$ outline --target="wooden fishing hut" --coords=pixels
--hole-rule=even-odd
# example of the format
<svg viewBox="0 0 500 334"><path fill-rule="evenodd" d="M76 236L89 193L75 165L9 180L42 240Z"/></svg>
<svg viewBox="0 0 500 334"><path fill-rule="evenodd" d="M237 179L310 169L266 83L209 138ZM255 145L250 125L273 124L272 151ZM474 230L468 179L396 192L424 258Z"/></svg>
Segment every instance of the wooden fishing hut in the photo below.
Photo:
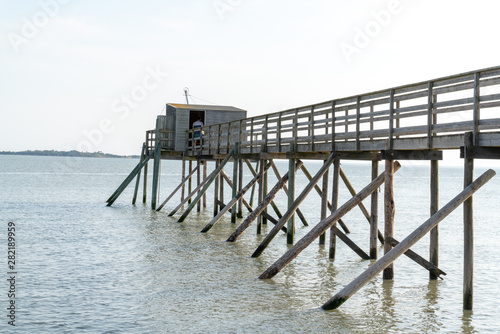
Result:
<svg viewBox="0 0 500 334"><path fill-rule="evenodd" d="M324 245L326 233L331 234L328 245L330 259L335 257L337 238L346 244L363 259L376 259L378 242L384 243L384 255L360 276L322 306L326 309L336 308L382 271L384 279L394 279L393 262L403 253L428 270L430 280L446 274L439 267L439 241L438 224L458 206L464 203L464 278L463 301L464 309L472 309L473 284L473 220L472 194L493 177L496 172L489 170L474 181L474 159L500 159L500 67L494 67L324 102L259 116L208 124L206 110L201 144L195 145L192 139L195 130L189 129L177 138L177 123L183 132L198 110L188 105L169 104L166 116L158 118L155 130L148 131L139 164L108 200L110 206L130 182L137 177L133 203L137 195L141 170L146 166L149 159L154 158L152 208L158 211L181 189L181 201L168 215L173 216L187 205L177 222L183 222L196 205L200 211L200 200L206 208L206 192L213 183L214 217L201 232L207 232L231 209L231 223L242 217L242 205L250 212L226 241L234 242L256 219L257 233L261 233L260 225L270 221L275 225L252 255L257 258L281 230L287 234L287 243L294 245L258 278L271 279L316 239ZM394 173L401 167L397 160L428 160L430 165L430 218L401 242L394 239ZM442 150L459 149L464 162L464 190L445 206L439 207L439 160L443 159ZM179 185L157 209L156 205L158 169L160 159L183 159L183 175ZM314 188L321 197L321 215L309 233L294 243L295 212L307 226L298 207ZM342 217L355 206L359 206L368 224L370 235L368 254L348 237L349 230ZM340 160L365 160L371 162L371 182L357 193L340 166ZM428 260L410 250L411 246L430 232L430 240ZM379 232L378 191L384 184L384 232ZM288 196L288 205L283 215L272 199L282 188ZM295 174L300 169L310 181L297 197L295 193ZM339 180L344 182L353 197L345 203L338 205ZM313 177L302 162L308 159L323 161L323 165ZM289 160L288 172L282 177L273 162L276 158ZM243 161L254 177L247 185L242 185ZM224 203L223 187L224 181L232 187L231 201ZM272 168L278 180L270 191L267 174ZM230 160L234 161L232 180L222 169ZM185 188L196 172L198 183L193 191L190 185L186 196ZM211 174L207 175L206 163L202 161L215 161L215 166ZM253 193L258 182L258 203L253 207ZM243 197L251 188L252 192L250 203ZM370 210L364 206L363 200L370 197ZM278 218L266 212L270 204ZM332 168L333 182L330 189L328 175ZM384 171L379 174L379 161L384 161ZM252 166L251 161L258 161L258 169ZM192 168L191 161L197 161L197 168ZM186 176L186 160L190 167ZM178 123L181 113L184 121Z"/></svg>

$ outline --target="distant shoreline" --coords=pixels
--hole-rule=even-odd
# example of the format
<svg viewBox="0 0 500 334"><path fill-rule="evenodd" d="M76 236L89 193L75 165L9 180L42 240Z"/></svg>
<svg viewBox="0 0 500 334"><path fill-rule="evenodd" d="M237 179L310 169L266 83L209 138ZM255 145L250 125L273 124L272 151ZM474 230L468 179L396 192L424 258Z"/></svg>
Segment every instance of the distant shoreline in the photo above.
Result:
<svg viewBox="0 0 500 334"><path fill-rule="evenodd" d="M118 155L100 152L80 152L75 150L69 151L44 150L28 150L26 151L20 151L16 152L8 151L0 151L0 155L13 155L36 156L50 156L73 157L82 157L105 158L141 158L136 155Z"/></svg>

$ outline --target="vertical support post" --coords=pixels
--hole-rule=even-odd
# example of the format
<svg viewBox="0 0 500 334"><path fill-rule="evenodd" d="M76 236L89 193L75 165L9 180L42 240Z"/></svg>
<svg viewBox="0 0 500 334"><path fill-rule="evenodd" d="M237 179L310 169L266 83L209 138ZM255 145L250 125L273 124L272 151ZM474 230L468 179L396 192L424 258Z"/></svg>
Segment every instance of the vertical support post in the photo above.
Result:
<svg viewBox="0 0 500 334"><path fill-rule="evenodd" d="M340 170L340 159L335 159L333 163L333 171L332 194L332 200L331 204L332 210L332 214L337 210L338 206L338 201ZM333 231L336 227L337 222L335 222L330 229L329 255L329 259L335 259L336 249L336 233Z"/></svg>
<svg viewBox="0 0 500 334"><path fill-rule="evenodd" d="M206 161L202 161L203 169L203 179L204 181L207 177L207 161L205 160ZM203 209L207 209L207 199L206 192L203 196Z"/></svg>
<svg viewBox="0 0 500 334"><path fill-rule="evenodd" d="M186 173L186 162L185 157L183 157L182 162L182 181L185 181ZM181 191L181 202L183 202L185 198L185 183L183 183ZM184 207L181 208L184 209Z"/></svg>
<svg viewBox="0 0 500 334"><path fill-rule="evenodd" d="M327 214L328 206L328 188L329 174L329 170L327 170L323 176L322 192L321 211L321 221L326 218ZM320 235L319 240L319 244L321 245L325 245L326 233L325 231L324 233ZM326 163L326 160L324 160L324 163Z"/></svg>
<svg viewBox="0 0 500 334"><path fill-rule="evenodd" d="M385 160L385 178L384 201L385 231L384 237L386 241L388 237L393 237L394 221L395 210L394 197L393 181L394 173L394 160ZM394 265L392 262L388 267L384 269L383 274L384 279L394 279ZM392 248L391 243L385 241L384 245L384 254L387 254Z"/></svg>
<svg viewBox="0 0 500 334"><path fill-rule="evenodd" d="M237 156L239 152L239 144L237 141L234 145L233 166L233 179L232 196L233 200L236 196L238 191L239 176L238 178L238 165L239 160ZM235 224L236 223L237 213L237 203L235 203L233 207L231 209L231 223Z"/></svg>
<svg viewBox="0 0 500 334"><path fill-rule="evenodd" d="M154 155L154 159L153 180L152 188L151 209L156 210L157 201L158 193L158 188L159 174L161 159L160 157L161 153L161 145L158 141L155 151Z"/></svg>
<svg viewBox="0 0 500 334"><path fill-rule="evenodd" d="M480 81L479 83L480 76L479 72L475 72L474 75L474 95L473 118L473 140L472 145L477 146L479 146L479 131L480 109Z"/></svg>
<svg viewBox="0 0 500 334"><path fill-rule="evenodd" d="M135 205L139 188L140 182L141 170L138 171L137 176L136 182L132 203L133 204ZM144 143L142 149L140 158L140 162L141 162L145 159L146 155L146 143Z"/></svg>
<svg viewBox="0 0 500 334"><path fill-rule="evenodd" d="M464 221L464 267L463 290L463 310L472 310L473 306L473 248L474 244L473 233L473 196L470 196L464 203L463 209ZM464 154L464 188L468 186L473 182L474 166L474 160L467 157L467 148L473 147L474 137L474 133L465 133Z"/></svg>
<svg viewBox="0 0 500 334"><path fill-rule="evenodd" d="M430 199L430 216L433 216L439 209L439 179L438 160L431 160L431 167L430 186L431 190ZM437 267L438 267L439 251L439 234L438 225L430 231L430 252L429 250L430 257L429 261ZM437 279L437 275L431 271L429 273L429 278L433 280Z"/></svg>
<svg viewBox="0 0 500 334"><path fill-rule="evenodd" d="M143 171L144 171L143 182L143 203L145 204L147 201L147 191L148 173L148 164L147 162L144 166Z"/></svg>
<svg viewBox="0 0 500 334"><path fill-rule="evenodd" d="M192 179L191 177L188 181L188 193L190 194L192 191ZM192 160L189 160L188 166L189 168L189 174L191 174L192 170ZM189 198L188 203L189 205L191 202L191 198Z"/></svg>
<svg viewBox="0 0 500 334"><path fill-rule="evenodd" d="M290 158L289 161L289 169L288 192L288 209L291 208L295 200L295 158ZM294 240L295 224L295 214L292 214L287 222L287 244L293 244ZM295 152L295 145L291 144L290 147L290 152Z"/></svg>
<svg viewBox="0 0 500 334"><path fill-rule="evenodd" d="M243 159L238 159L239 176L238 181L239 185L238 190L238 192L241 192L243 188ZM243 204L243 197L238 200L237 218L243 218L242 210Z"/></svg>
<svg viewBox="0 0 500 334"><path fill-rule="evenodd" d="M264 196L264 183L263 179L264 172L264 168L266 164L266 160L260 160L259 176L258 187L258 204L259 206L261 202L262 203ZM263 221L263 215L259 215L258 219L257 220L257 234L261 234L262 225Z"/></svg>
<svg viewBox="0 0 500 334"><path fill-rule="evenodd" d="M221 179L217 176L214 181L214 202L213 209L214 217L217 216L217 215L219 211L219 179ZM215 163L215 171L219 166L220 160L216 158Z"/></svg>
<svg viewBox="0 0 500 334"><path fill-rule="evenodd" d="M372 193L371 198L371 204L370 227L370 259L377 259L378 255L378 243L377 239L378 235L378 189ZM379 171L379 162L375 159L372 163L372 181L378 177Z"/></svg>
<svg viewBox="0 0 500 334"><path fill-rule="evenodd" d="M262 176L263 180L263 196L262 200L267 196L268 192L268 175L267 170L264 170L264 172ZM266 207L263 212L264 213L262 216L262 223L263 225L267 225L267 221L268 221L266 213L267 214L268 212L267 207ZM267 160L263 160L262 163L263 166L266 166L268 162ZM267 148L266 146L266 150L267 152Z"/></svg>
<svg viewBox="0 0 500 334"><path fill-rule="evenodd" d="M201 183L201 162L199 158L197 158L197 185L198 187ZM198 201L197 206L197 212L201 212L201 205L200 201ZM201 190L202 189L200 189L197 194L197 196L200 194Z"/></svg>
<svg viewBox="0 0 500 334"><path fill-rule="evenodd" d="M249 202L250 207L253 207L254 196L255 192L256 185L255 184L252 188L250 198L250 204ZM260 161L259 159L256 164L256 170L258 170L259 169ZM253 166L249 165L247 166L251 167Z"/></svg>
<svg viewBox="0 0 500 334"><path fill-rule="evenodd" d="M224 182L225 182L222 173L220 173L218 177L219 177L219 211L223 209L224 207L224 187L225 189ZM221 162L222 164L222 161ZM220 164L219 165L220 167Z"/></svg>

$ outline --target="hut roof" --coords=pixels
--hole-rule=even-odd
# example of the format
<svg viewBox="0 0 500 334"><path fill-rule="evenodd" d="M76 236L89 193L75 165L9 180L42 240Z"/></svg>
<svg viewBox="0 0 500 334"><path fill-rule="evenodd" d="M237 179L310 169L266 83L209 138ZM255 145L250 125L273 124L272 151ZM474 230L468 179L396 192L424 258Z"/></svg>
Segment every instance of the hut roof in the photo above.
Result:
<svg viewBox="0 0 500 334"><path fill-rule="evenodd" d="M177 109L199 110L204 111L204 110L225 111L231 112L240 111L247 111L242 109L231 106L209 105L187 104L171 103L166 104Z"/></svg>

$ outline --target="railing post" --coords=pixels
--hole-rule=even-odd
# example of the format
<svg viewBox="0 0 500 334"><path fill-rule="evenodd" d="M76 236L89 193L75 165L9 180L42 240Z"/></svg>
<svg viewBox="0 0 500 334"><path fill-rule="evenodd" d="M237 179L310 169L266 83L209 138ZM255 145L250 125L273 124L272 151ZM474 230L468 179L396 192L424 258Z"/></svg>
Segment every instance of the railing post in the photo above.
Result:
<svg viewBox="0 0 500 334"><path fill-rule="evenodd" d="M315 147L315 140L314 129L315 129L314 125L315 121L314 112L314 104L311 108L310 118L310 122L309 127L310 127L311 145L311 151L313 151L314 153Z"/></svg>
<svg viewBox="0 0 500 334"><path fill-rule="evenodd" d="M359 151L360 149L360 96L357 96L356 101L356 137L355 142L356 150Z"/></svg>
<svg viewBox="0 0 500 334"><path fill-rule="evenodd" d="M433 88L433 82L429 82L428 85L428 96L427 117L427 148L430 149L432 148L432 131L434 123L433 106L433 98L434 96L432 92Z"/></svg>
<svg viewBox="0 0 500 334"><path fill-rule="evenodd" d="M390 93L389 112L389 136L388 141L389 139L389 145L388 149L393 149L393 143L394 123L394 89L390 89Z"/></svg>
<svg viewBox="0 0 500 334"><path fill-rule="evenodd" d="M479 146L479 132L480 110L480 76L479 72L475 72L474 75L474 96L473 119L473 140L472 145L477 146Z"/></svg>
<svg viewBox="0 0 500 334"><path fill-rule="evenodd" d="M281 135L282 113L279 113L278 121L277 126L277 142L278 150L277 150L280 154L281 150Z"/></svg>
<svg viewBox="0 0 500 334"><path fill-rule="evenodd" d="M331 105L332 113L332 122L331 129L332 127L331 136L331 151L335 151L336 149L335 141L336 133L335 124L336 126L336 116L335 109L336 101L334 100Z"/></svg>

